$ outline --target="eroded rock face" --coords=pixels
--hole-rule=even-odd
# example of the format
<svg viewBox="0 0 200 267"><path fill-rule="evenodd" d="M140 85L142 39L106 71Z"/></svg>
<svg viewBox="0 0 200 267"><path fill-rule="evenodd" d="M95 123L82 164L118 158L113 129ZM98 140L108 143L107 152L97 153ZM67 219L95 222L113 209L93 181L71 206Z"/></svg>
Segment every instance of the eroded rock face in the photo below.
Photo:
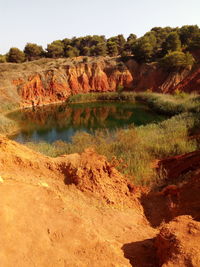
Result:
<svg viewBox="0 0 200 267"><path fill-rule="evenodd" d="M193 91L200 92L200 87L199 76L200 70L196 69L195 71L185 70L170 73L162 69L155 63L143 64L139 64L135 61L131 59L124 63L118 58L101 57L97 58L89 58L87 63L82 57L71 59L46 59L20 64L10 64L6 63L1 65L0 72L0 102L19 103L23 107L34 105L40 105L57 102L63 102L67 100L71 94L94 92L101 92L116 91L121 85L125 90L134 91L148 91L164 93L170 93L176 90L189 92Z"/></svg>
<svg viewBox="0 0 200 267"><path fill-rule="evenodd" d="M58 68L54 66L51 69L30 75L23 78L14 79L12 83L16 86L21 99L22 106L33 105L37 105L55 102L62 102L68 99L71 94L94 92L100 92L115 91L118 86L122 86L126 89L130 89L133 85L133 79L131 73L125 65L123 69L119 69L116 64L116 62L109 63L104 60L102 60L95 62L85 63L79 62L75 64L61 64Z"/></svg>
<svg viewBox="0 0 200 267"><path fill-rule="evenodd" d="M157 254L159 262L159 266L168 267L168 266L173 267L181 266L186 267L190 266L195 267L200 266L200 252L199 248L200 240L200 222L194 221L191 216L184 215L186 216L180 216L176 218L169 223L164 225L161 229L156 239Z"/></svg>
<svg viewBox="0 0 200 267"><path fill-rule="evenodd" d="M189 75L178 84L177 85L177 86L173 89L176 90L182 91L190 93L191 92L196 92L198 93L200 89L200 68Z"/></svg>
<svg viewBox="0 0 200 267"><path fill-rule="evenodd" d="M177 180L181 175L185 175L187 172L196 170L200 168L200 150L196 150L196 151L185 154L174 156L159 160L156 163L155 161L156 166L154 166L158 169L162 168L166 170L166 180L173 182Z"/></svg>

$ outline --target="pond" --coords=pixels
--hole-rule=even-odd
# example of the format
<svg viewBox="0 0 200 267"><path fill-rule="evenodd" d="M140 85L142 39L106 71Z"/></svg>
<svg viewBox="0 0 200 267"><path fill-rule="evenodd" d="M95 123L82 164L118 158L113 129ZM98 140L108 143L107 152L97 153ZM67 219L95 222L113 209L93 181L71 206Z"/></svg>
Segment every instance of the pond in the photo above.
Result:
<svg viewBox="0 0 200 267"><path fill-rule="evenodd" d="M19 124L21 131L10 138L21 143L45 141L51 143L57 140L61 140L70 142L77 131L84 131L92 134L99 129L106 129L110 131L121 128L126 128L132 125L138 126L154 122L162 121L165 117L157 114L144 105L138 103L122 102L94 102L96 103L73 104L51 105L35 108L34 110L28 109L10 113L8 117L14 120Z"/></svg>

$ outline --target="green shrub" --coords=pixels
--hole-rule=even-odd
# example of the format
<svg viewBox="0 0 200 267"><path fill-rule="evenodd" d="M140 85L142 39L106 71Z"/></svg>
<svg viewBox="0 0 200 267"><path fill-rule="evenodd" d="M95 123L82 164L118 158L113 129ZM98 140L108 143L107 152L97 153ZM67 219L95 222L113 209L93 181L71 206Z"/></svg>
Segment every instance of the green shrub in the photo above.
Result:
<svg viewBox="0 0 200 267"><path fill-rule="evenodd" d="M160 62L161 66L162 66L167 69L172 70L176 70L181 68L185 68L192 67L195 61L193 57L189 52L185 53L178 51L173 51L175 52L170 52L162 58Z"/></svg>
<svg viewBox="0 0 200 267"><path fill-rule="evenodd" d="M16 48L10 48L10 49L7 55L7 61L10 62L17 63L21 63L25 61L25 56L24 51L23 53L20 49Z"/></svg>
<svg viewBox="0 0 200 267"><path fill-rule="evenodd" d="M107 92L105 93L93 93L79 94L70 96L69 101L68 99L69 103L78 103L87 102L104 101L131 101L131 102L135 101L135 94L130 92L121 92L120 94L117 92ZM123 87L121 85L120 87L123 91Z"/></svg>

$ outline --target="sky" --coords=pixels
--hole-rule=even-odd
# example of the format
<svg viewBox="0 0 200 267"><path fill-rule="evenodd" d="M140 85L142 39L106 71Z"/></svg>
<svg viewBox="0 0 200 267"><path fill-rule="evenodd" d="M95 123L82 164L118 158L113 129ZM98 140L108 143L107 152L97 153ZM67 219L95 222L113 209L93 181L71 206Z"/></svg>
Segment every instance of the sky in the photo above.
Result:
<svg viewBox="0 0 200 267"><path fill-rule="evenodd" d="M104 35L108 37L123 34L126 38L131 33L135 34L139 37L152 28L156 26L166 27L164 26L179 27L186 25L198 25L200 28L200 0L0 0L0 55L8 52L11 47L16 47L23 49L27 42L36 43L46 48L47 44L55 40L88 35Z"/></svg>

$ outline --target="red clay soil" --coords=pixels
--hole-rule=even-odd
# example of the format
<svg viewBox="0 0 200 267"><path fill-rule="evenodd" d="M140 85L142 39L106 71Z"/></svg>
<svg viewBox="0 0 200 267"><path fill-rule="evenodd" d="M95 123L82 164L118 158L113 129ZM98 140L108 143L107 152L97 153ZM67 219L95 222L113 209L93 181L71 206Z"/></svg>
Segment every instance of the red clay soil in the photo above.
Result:
<svg viewBox="0 0 200 267"><path fill-rule="evenodd" d="M157 250L157 255L159 259L159 266L172 267L187 267L192 266L196 267L200 266L200 223L193 220L191 216L178 216L168 224L166 224L161 228L160 232L156 238L155 242Z"/></svg>
<svg viewBox="0 0 200 267"><path fill-rule="evenodd" d="M190 215L196 220L200 221L200 172L188 180L177 185L170 185L166 187L160 192L154 193L156 192L150 192L149 194L145 195L140 199L143 205L145 215L153 227L159 226L163 221L168 222L177 216L184 215Z"/></svg>
<svg viewBox="0 0 200 267"><path fill-rule="evenodd" d="M177 85L174 89L175 90L183 91L188 93L193 92L199 92L200 84L200 68L197 69L197 70L192 73L191 73Z"/></svg>
<svg viewBox="0 0 200 267"><path fill-rule="evenodd" d="M165 183L170 185L166 186L159 192L150 192L149 194L143 195L141 199L146 217L154 227L160 225L162 221L168 222L175 217L181 215L190 215L196 220L200 220L200 151L195 151L187 154L176 156L161 160L157 162L157 168L161 167L166 169L167 173Z"/></svg>
<svg viewBox="0 0 200 267"><path fill-rule="evenodd" d="M148 249L142 245L144 241L155 237L157 230L152 228L144 216L142 207L130 186L114 168L106 162L105 158L97 155L92 151L87 151L81 155L75 154L54 159L46 157L8 139L0 137L0 225L0 261L2 266L10 267L17 266L21 267L34 266L130 266L155 266L155 248L148 244ZM144 254L141 258L134 252L129 254L130 249L129 245ZM149 265L149 257L153 259ZM88 162L90 157L92 165Z"/></svg>
<svg viewBox="0 0 200 267"><path fill-rule="evenodd" d="M180 176L185 174L189 172L189 171L193 171L199 168L200 166L200 150L198 151L197 151L189 153L182 155L175 156L167 158L162 160L157 160L159 161L155 162L155 168L160 169L161 167L166 170L167 175L166 180L167 181L168 180L172 182L173 181L180 177Z"/></svg>
<svg viewBox="0 0 200 267"><path fill-rule="evenodd" d="M86 192L101 198L108 204L112 204L132 207L137 201L136 195L138 190L109 163L107 161L106 157L98 154L92 149L88 149L81 154L74 154L65 156L60 160L62 161L61 166L62 170L65 174L65 184L75 184L77 188L83 192ZM56 161L60 161L59 157Z"/></svg>
<svg viewBox="0 0 200 267"><path fill-rule="evenodd" d="M150 267L165 266L192 266L197 267L199 257L197 252L199 237L199 223L194 221L189 216L173 218L180 215L192 215L195 220L200 220L200 173L196 169L195 174L192 178L179 185L170 186L157 193L150 193L143 196L140 203L139 199L140 195L137 188L132 185L107 161L105 157L97 154L91 148L80 154L65 155L57 158L47 157L32 151L24 146L0 136L0 261L2 266L10 267L55 266L120 266ZM162 240L169 240L168 232L172 233L172 249ZM163 222L167 222L174 219L169 225L163 225ZM162 225L161 232L155 227ZM194 237L194 250L191 248ZM181 246L176 247L180 242Z"/></svg>

